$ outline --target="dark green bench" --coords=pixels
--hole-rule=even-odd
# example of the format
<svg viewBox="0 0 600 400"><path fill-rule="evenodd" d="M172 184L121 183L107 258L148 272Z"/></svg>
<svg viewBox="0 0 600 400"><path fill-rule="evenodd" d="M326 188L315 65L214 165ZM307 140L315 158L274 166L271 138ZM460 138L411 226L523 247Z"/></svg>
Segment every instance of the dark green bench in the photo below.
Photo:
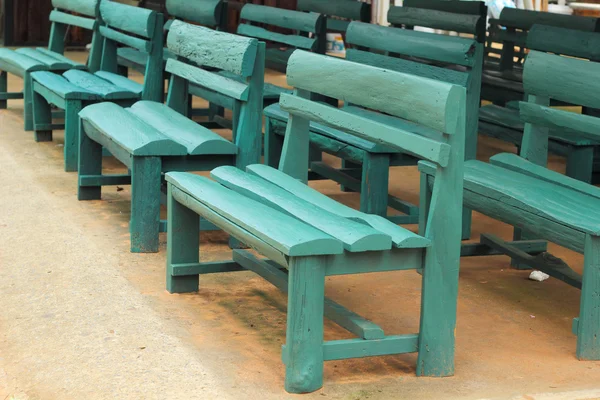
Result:
<svg viewBox="0 0 600 400"><path fill-rule="evenodd" d="M483 45L472 39L446 36L403 29L353 22L347 30L347 41L356 47L372 49L372 52L357 49L348 49L347 60L396 71L409 73L462 86L467 88L467 159L474 159L477 145L477 128L481 66L483 57ZM311 145L313 149L331 154L345 161L341 169L335 169L322 162L316 161L311 163L311 179L331 179L361 194L360 207L361 211L387 217L392 221L402 224L413 224L419 221L419 210L417 206L388 194L389 166L411 166L416 164L419 158L374 141L369 141L323 125L315 121L311 123ZM281 152L288 116L277 104L265 108L266 125L265 138L265 163L276 168L281 161ZM429 137L436 134L431 130L394 117L377 115L381 123ZM343 109L358 115L370 115L369 111L347 103ZM464 67L464 72L420 62L417 60ZM404 214L387 216L388 205ZM386 52L411 59L387 56L376 52ZM465 222L465 236L468 236L469 222ZM465 218L469 219L469 213L464 212Z"/></svg>
<svg viewBox="0 0 600 400"><path fill-rule="evenodd" d="M461 231L462 185L465 141L466 95L464 87L298 50L290 57L287 72L288 83L296 88L294 94L282 94L280 108L290 114L280 170L264 165L250 165L245 171L232 167L220 167L210 173L214 180L188 173L168 173L167 290L172 293L195 292L199 287L199 274L248 270L255 272L288 294L286 340L282 350L282 358L286 368L285 389L293 393L313 392L323 385L323 361L418 352L416 372L419 376L448 376L454 373L455 330ZM318 123L367 141L379 143L436 163L438 174L426 234L420 236L377 215L362 213L335 201L307 186L310 134L309 125ZM379 326L326 298L324 294L326 276L415 269L423 271L419 333L391 335ZM259 258L247 250L234 250L232 260L200 263L198 215L207 219L266 258ZM439 133L435 139L380 123L391 115ZM372 112L362 116L310 99L313 92L326 97L340 99ZM356 338L324 341L324 316L354 334ZM206 254L206 247L200 246L201 255Z"/></svg>
<svg viewBox="0 0 600 400"><path fill-rule="evenodd" d="M315 13L324 15L326 19L327 32L334 32L345 33L351 21L356 21L369 23L371 19L371 5L367 3L356 0L329 0L325 1L319 0L298 0L297 5L297 10L302 11Z"/></svg>
<svg viewBox="0 0 600 400"><path fill-rule="evenodd" d="M54 129L65 128L64 155L65 171L76 171L78 157L79 113L85 106L96 102L109 101L128 106L141 99L163 102L163 86L162 71L163 15L150 10L105 0L101 0L100 15L104 23L99 29L98 34L104 41L101 57L100 69L94 73L75 70L68 71L61 75L46 71L32 73L33 91L34 126L36 141L51 141ZM148 55L144 83L140 84L118 74L117 53L117 45L134 48ZM52 106L65 110L65 124L53 124Z"/></svg>
<svg viewBox="0 0 600 400"><path fill-rule="evenodd" d="M584 32L576 30L540 25L535 25L528 32L525 46L529 49L559 54L596 61L600 61L600 33ZM588 137L582 137L566 133L559 129L550 130L549 148L551 153L566 157L567 161L567 176L586 182L592 182L594 167L594 155L598 142ZM518 109L514 103L508 103L505 107L493 104L483 106L480 111L480 133L489 136L520 146L523 135L524 125L520 119ZM521 79L523 72L519 72L519 80L512 81L511 88L516 98L524 98L525 92ZM598 111L588 108L584 108L583 113L590 114ZM567 104L553 99L551 105L565 105ZM569 74L570 70L563 73Z"/></svg>
<svg viewBox="0 0 600 400"><path fill-rule="evenodd" d="M79 114L81 121L80 134L78 200L101 199L101 186L131 184L132 193L130 227L132 252L158 252L159 231L165 227L160 223L161 177L167 171L206 171L221 165L235 165L241 169L260 160L262 91L264 76L264 42L175 21L168 32L167 49L178 57L167 60L166 69L171 75L166 106L160 101L140 101L126 109L109 101L85 107ZM226 140L214 132L185 117L189 103L188 89L192 84L230 100L233 111L233 141ZM102 150L104 146L131 171L130 175L102 175ZM201 68L196 65L227 71L243 78L244 83Z"/></svg>
<svg viewBox="0 0 600 400"><path fill-rule="evenodd" d="M33 109L31 73L37 71L53 71L60 72L72 69L84 70L86 68L93 72L100 68L100 53L102 49L101 38L97 31L99 24L97 19L99 0L52 0L53 10L50 14L49 18L52 23L48 48L23 48L15 50L0 47L0 109L7 109L7 100L14 99L24 99L24 130L33 131ZM65 38L69 26L76 26L93 32L92 44L89 57L86 65L78 63L64 56ZM8 92L7 79L9 73L15 75L23 79L24 87L22 92Z"/></svg>
<svg viewBox="0 0 600 400"><path fill-rule="evenodd" d="M215 29L226 30L226 16L227 14L226 1L222 0L197 0L193 1L183 0L167 0L165 4L166 10L170 18L164 25L164 31L167 32L174 20L183 20L209 27ZM118 62L121 72L124 76L128 76L128 70L132 69L144 75L147 62L147 53L130 47L123 47L118 49ZM163 52L164 63L174 56L165 48Z"/></svg>
<svg viewBox="0 0 600 400"><path fill-rule="evenodd" d="M597 338L600 334L600 299L598 295L600 279L600 189L586 183L578 181L546 168L548 153L548 131L558 129L569 135L585 137L595 141L600 139L600 118L549 108L551 99L600 109L600 100L597 95L599 88L600 64L588 61L531 51L526 59L523 77L525 89L529 95L528 102L519 103L520 117L526 127L520 155L504 153L493 156L488 163L472 160L465 163L464 188L465 205L483 214L516 227L516 243L527 245L531 240L522 241L519 236L544 239L577 252L584 254L583 276L572 270L565 262L543 251L532 254L523 251L513 242L507 242L493 235L482 235L482 243L512 257L514 262L535 268L582 290L579 317L574 320L573 331L577 336L577 358L584 360L600 360L600 343ZM426 165L421 165L423 186L429 187L438 174Z"/></svg>
<svg viewBox="0 0 600 400"><path fill-rule="evenodd" d="M491 19L488 37L486 44L486 57L482 82L482 99L490 101L498 105L504 105L511 101L518 101L523 99L522 82L522 64L528 48L527 37L534 25L544 25L584 32L599 32L600 24L598 18L557 14L509 8L503 8L499 19Z"/></svg>

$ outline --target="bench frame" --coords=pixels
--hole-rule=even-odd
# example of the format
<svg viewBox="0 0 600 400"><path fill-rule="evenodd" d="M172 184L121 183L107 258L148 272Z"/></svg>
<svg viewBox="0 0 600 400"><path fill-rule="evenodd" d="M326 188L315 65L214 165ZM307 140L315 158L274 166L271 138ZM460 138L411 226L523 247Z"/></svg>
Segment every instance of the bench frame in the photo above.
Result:
<svg viewBox="0 0 600 400"><path fill-rule="evenodd" d="M288 294L286 343L282 350L282 358L286 368L285 389L293 394L315 391L323 385L323 361L360 357L418 352L417 375L432 376L448 376L454 373L454 345L460 238L462 166L464 162L465 118L465 88L297 50L291 57L288 67L288 83L296 88L294 95L282 95L280 102L283 109L290 113L279 171L264 165L248 166L249 174L219 168L210 174L220 183L187 174L167 174L168 190L167 289L172 293L198 291L199 275L210 273L250 270L257 273ZM304 206L300 199L324 208L317 211L330 215L351 215L368 223L378 222L409 234L414 234L380 217L350 209L305 187L308 177L309 123L312 119L362 137L376 137L384 143L414 152L439 163L437 171L443 178L437 180L425 236L418 240L431 240L430 248L421 243L411 248L395 247L383 251L344 250L335 234L322 236L322 232L299 238L312 244L308 247L286 247L287 235L277 236L279 227L305 232L316 232L300 221L314 214L294 214L294 205ZM423 270L423 284L420 332L415 334L386 336L378 326L324 297L325 276L407 269ZM313 92L404 117L442 131L447 141L430 139L399 130L384 134L378 121L346 113L342 110L310 100ZM199 263L198 214L270 259L259 259L247 251L234 250L232 261ZM358 336L354 339L323 342L324 315ZM269 197L271 182L289 192ZM422 95L431 102L415 108L412 99ZM254 208L257 214L271 216L266 220L247 215L247 208ZM336 224L318 228L331 233L337 229ZM369 86L380 94L382 101L366 91ZM194 181L206 189L195 194ZM330 72L327 78L320 78L322 69ZM300 220L283 215L279 210L290 213ZM396 84L405 85L402 97ZM384 76L390 85L383 90ZM433 90L423 87L426 81ZM361 78L348 81L351 76Z"/></svg>
<svg viewBox="0 0 600 400"><path fill-rule="evenodd" d="M40 142L53 141L53 129L65 129L64 147L64 167L67 172L76 172L79 154L79 112L88 105L101 101L112 101L122 106L129 106L139 99L147 100L162 101L163 96L162 81L162 72L163 14L141 8L122 4L103 1L100 7L100 17L105 19L104 24L99 29L98 35L104 43L102 50L99 70L117 74L118 70L117 59L117 45L138 46L140 50L148 53L148 58L145 77L141 96L134 95L116 100L105 99L101 96L92 96L90 92L85 90L81 93L67 92L64 96L49 89L44 83L43 79L33 79L32 86L33 92L32 96L34 120L35 141ZM65 124L57 124L53 123L52 105L65 111ZM131 22L118 20L118 13L129 13L132 18ZM144 36L144 40L133 35Z"/></svg>
<svg viewBox="0 0 600 400"><path fill-rule="evenodd" d="M70 25L78 26L93 32L90 52L86 66L76 68L86 68L93 72L100 68L100 60L102 48L101 38L98 32L99 22L98 18L100 0L86 0L82 1L68 0L52 0L54 8L49 17L51 24L50 36L47 50L60 55L64 55L66 33ZM31 72L49 70L59 72L63 72L73 67L73 65L64 65L60 63L55 67L51 67L29 56L30 60L30 66L22 72L0 62L0 109L7 109L7 100L18 99L24 99L24 131L30 131L34 130L33 115L33 94ZM8 92L8 73L21 77L24 85L22 92ZM70 13L80 13L79 17ZM58 112L57 117L62 115Z"/></svg>
<svg viewBox="0 0 600 400"><path fill-rule="evenodd" d="M167 106L185 116L189 106L188 90L191 82L211 95L231 102L233 111L233 140L238 149L238 154L162 155L155 153L137 155L112 140L112 136L124 132L105 132L97 129L91 124L85 123L94 112L84 108L83 113L89 114L80 123L78 200L101 199L101 186L131 184L132 190L130 230L132 252L157 252L159 247L159 232L166 230L166 224L160 220L161 186L163 173L174 171L208 171L222 165L235 165L242 169L260 160L262 89L264 78L264 60L265 44L254 39L237 38L240 43L233 46L229 53L219 51L217 45L226 42L230 43L237 36L177 21L172 25L167 41L169 50L178 55L178 60L168 60L167 69L171 74ZM102 175L102 148L103 144L121 162L132 172L125 175ZM214 68L229 68L244 77L247 88L241 93L238 89L240 84L185 62L186 58L196 63ZM92 140L90 133L97 137L103 137L102 143ZM208 230L213 229L213 224L206 224L204 228ZM189 37L187 41L180 40Z"/></svg>

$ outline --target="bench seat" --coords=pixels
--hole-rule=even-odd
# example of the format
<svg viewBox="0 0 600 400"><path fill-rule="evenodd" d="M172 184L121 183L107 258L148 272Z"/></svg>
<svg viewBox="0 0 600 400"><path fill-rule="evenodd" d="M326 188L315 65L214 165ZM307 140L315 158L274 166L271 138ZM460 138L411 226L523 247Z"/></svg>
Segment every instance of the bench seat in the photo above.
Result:
<svg viewBox="0 0 600 400"><path fill-rule="evenodd" d="M18 76L23 77L26 72L49 70L85 69L85 65L77 63L57 53L52 52L46 49L21 48L16 50L2 48L0 51L0 69L9 72Z"/></svg>
<svg viewBox="0 0 600 400"><path fill-rule="evenodd" d="M163 104L149 101L139 101L129 108L123 108L113 103L103 102L86 107L80 114L83 123L90 138L95 141L110 149L114 144L123 149L129 154L135 156L178 156L212 154L237 154L237 146L208 129L190 120Z"/></svg>
<svg viewBox="0 0 600 400"><path fill-rule="evenodd" d="M479 115L480 121L494 125L510 129L521 133L521 135L515 134L515 144L520 145L522 134L524 130L524 124L521 122L518 109L507 107L503 107L489 104L480 108ZM575 135L555 129L551 129L549 133L550 138L575 146L587 146L597 144L597 142ZM480 129L485 131L485 125Z"/></svg>
<svg viewBox="0 0 600 400"><path fill-rule="evenodd" d="M507 223L513 224L527 213L531 216L527 221L546 220L587 234L600 235L600 189L596 188L558 173L536 165L514 154L502 153L491 157L490 163L474 160L466 161L464 175L465 205L491 216L489 208L482 209L479 202L473 200L473 196L489 198L490 204L501 201L505 205L496 217ZM419 170L430 175L436 174L431 163L419 162ZM541 197L539 193L548 194ZM587 186L587 189L578 189ZM541 169L545 170L542 175Z"/></svg>

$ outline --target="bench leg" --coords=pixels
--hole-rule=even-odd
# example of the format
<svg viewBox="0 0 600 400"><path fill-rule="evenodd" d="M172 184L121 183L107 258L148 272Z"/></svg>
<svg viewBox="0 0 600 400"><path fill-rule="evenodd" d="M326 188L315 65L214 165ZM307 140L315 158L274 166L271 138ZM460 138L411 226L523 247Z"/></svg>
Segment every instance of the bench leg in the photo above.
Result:
<svg viewBox="0 0 600 400"><path fill-rule="evenodd" d="M425 173L421 173L420 176L419 208L419 219L418 232L420 236L425 236L427 224L427 221L431 204L432 192L431 186L429 184L430 177Z"/></svg>
<svg viewBox="0 0 600 400"><path fill-rule="evenodd" d="M41 130L38 130L38 126L43 125L48 125L52 123L52 111L51 106L42 95L34 91L32 94L33 106L34 132L34 138L36 142L43 142L52 141L52 130L45 129Z"/></svg>
<svg viewBox="0 0 600 400"><path fill-rule="evenodd" d="M0 94L4 94L8 93L7 72L5 71L0 71ZM7 100L3 99L1 100L0 101L0 109L6 109L7 107Z"/></svg>
<svg viewBox="0 0 600 400"><path fill-rule="evenodd" d="M462 240L466 240L470 239L471 235L472 217L472 210L471 210L467 208L463 208L462 215Z"/></svg>
<svg viewBox="0 0 600 400"><path fill-rule="evenodd" d="M131 189L132 193L131 206L131 220L130 224L131 242L131 252L137 253L158 252L160 219L160 214L161 160L159 157L134 157L131 174Z"/></svg>
<svg viewBox="0 0 600 400"><path fill-rule="evenodd" d="M584 264L579 320L577 330L577 357L581 360L600 360L600 250L600 237L596 236L586 235L584 250Z"/></svg>
<svg viewBox="0 0 600 400"><path fill-rule="evenodd" d="M537 239L534 237L530 237L519 228L514 228L513 233L513 241L519 241L531 239ZM519 270L524 270L531 269L531 267L526 264L524 264L515 259L511 259L511 267L516 269Z"/></svg>
<svg viewBox="0 0 600 400"><path fill-rule="evenodd" d="M389 160L390 158L388 154L370 153L365 153L362 168L362 177L360 199L360 208L362 212L378 215L385 217L387 216L388 195L389 173Z"/></svg>
<svg viewBox="0 0 600 400"><path fill-rule="evenodd" d="M362 168L362 165L359 164L354 162L343 159L341 159L341 167L342 169L353 168ZM343 192L352 192L352 190L344 185L340 185L340 190Z"/></svg>
<svg viewBox="0 0 600 400"><path fill-rule="evenodd" d="M86 175L98 176L102 174L102 146L96 142L90 139L84 131L80 120L79 122L79 149L78 170L79 178ZM78 178L78 200L96 200L101 198L101 186L81 186L81 182Z"/></svg>
<svg viewBox="0 0 600 400"><path fill-rule="evenodd" d="M65 127L64 150L65 171L70 172L77 171L77 165L79 153L78 145L79 139L78 137L79 133L79 113L82 109L82 102L79 100L66 100L65 117Z"/></svg>
<svg viewBox="0 0 600 400"><path fill-rule="evenodd" d="M128 77L128 67L127 67L123 65L118 65L117 68L117 73L122 76L124 77Z"/></svg>
<svg viewBox="0 0 600 400"><path fill-rule="evenodd" d="M575 147L571 148L567 157L566 175L570 177L587 183L591 183L593 170L594 148L593 146L586 146L584 147Z"/></svg>
<svg viewBox="0 0 600 400"><path fill-rule="evenodd" d="M170 293L181 293L194 292L198 290L199 282L199 276L172 276L172 264L188 263L193 264L199 262L199 219L196 213L175 200L171 193L171 185L168 185L167 202L168 223L167 238L167 265L166 288Z"/></svg>
<svg viewBox="0 0 600 400"><path fill-rule="evenodd" d="M284 141L284 136L277 134L272 126L270 118L266 117L265 120L265 128L264 151L264 163L269 166L273 168L278 168L281 157L282 150Z"/></svg>
<svg viewBox="0 0 600 400"><path fill-rule="evenodd" d="M33 123L33 99L32 81L31 74L26 72L23 79L24 81L23 97L24 99L24 131L33 131L34 128Z"/></svg>
<svg viewBox="0 0 600 400"><path fill-rule="evenodd" d="M306 393L315 391L322 387L323 381L323 365L324 361L323 348L324 331L323 327L324 309L324 293L326 258L321 256L311 256L307 257L292 257L289 268L289 275L288 306L285 354L286 366L285 389L291 393Z"/></svg>

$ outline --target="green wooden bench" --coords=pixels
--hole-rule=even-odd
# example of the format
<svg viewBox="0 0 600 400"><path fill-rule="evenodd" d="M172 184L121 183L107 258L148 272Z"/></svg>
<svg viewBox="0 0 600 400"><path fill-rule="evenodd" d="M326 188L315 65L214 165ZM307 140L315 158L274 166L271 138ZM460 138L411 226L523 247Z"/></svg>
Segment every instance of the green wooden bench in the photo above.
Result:
<svg viewBox="0 0 600 400"><path fill-rule="evenodd" d="M163 101L162 61L163 25L163 15L146 9L109 1L102 0L100 4L100 15L104 23L99 29L99 34L104 40L101 58L100 70L93 73L76 70L67 71L61 75L46 71L32 72L34 127L36 141L51 141L54 129L65 128L64 154L65 171L77 171L79 124L78 114L86 105L97 102L109 101L128 106L139 100ZM117 45L131 47L148 54L144 84L140 84L117 73ZM54 124L52 118L52 105L65 111L65 124Z"/></svg>
<svg viewBox="0 0 600 400"><path fill-rule="evenodd" d="M464 153L466 96L464 87L298 50L288 59L287 82L296 88L295 93L281 95L280 106L290 115L280 170L264 165L249 165L246 171L230 167L220 167L210 172L214 180L188 173L168 173L167 290L172 293L197 291L201 274L244 270L254 271L288 294L286 341L281 352L286 369L285 389L293 393L311 392L323 386L323 361L403 353L418 352L417 376L446 376L454 374L454 350L462 201L461 197ZM307 186L309 141L309 123L319 123L369 141L375 141L436 163L440 179L436 180L426 235L420 236L377 215L362 213L333 200ZM387 336L381 327L324 297L325 276L413 269L423 269L420 333ZM258 258L246 250L234 250L232 260L199 264L198 214L267 258ZM438 136L429 138L382 123L389 114L437 131ZM310 92L346 101L373 111L360 116L310 99ZM324 315L359 338L324 342Z"/></svg>
<svg viewBox="0 0 600 400"><path fill-rule="evenodd" d="M262 87L264 79L264 42L175 21L168 34L167 47L178 59L168 59L166 69L171 75L166 105L155 101L140 101L126 109L110 102L89 105L80 112L81 125L79 156L78 200L101 199L101 186L131 183L132 191L130 227L132 252L158 252L159 231L165 227L160 223L161 175L169 171L199 171L210 170L221 165L235 165L241 169L260 160L261 142L261 129ZM189 102L188 90L191 84L228 99L233 103L233 142L185 117ZM102 175L102 150L103 146L132 171L130 175ZM215 72L197 67L197 65L224 70L243 77L244 83L224 77Z"/></svg>
<svg viewBox="0 0 600 400"><path fill-rule="evenodd" d="M434 79L459 85L467 88L467 159L474 159L476 154L480 79L483 50L482 44L470 39L353 22L347 30L347 41L357 47L370 49L374 52L357 49L348 49L346 58L351 61ZM413 224L419 221L419 210L417 206L388 194L389 166L415 166L419 157L368 139L360 138L313 121L310 127L311 146L315 149L341 158L344 162L341 169L335 169L322 162L315 161L311 163L311 179L331 179L352 190L360 192L360 207L361 211L386 217L393 222L401 224ZM265 163L273 167L279 165L288 115L277 103L263 110L266 118L265 139ZM381 123L429 137L432 130L407 121L389 116L377 115ZM357 115L370 115L369 111L347 102L342 109ZM419 62L421 60L448 65L457 65L465 68L465 72ZM469 235L469 213L465 212L465 236ZM402 213L388 216L387 210L388 206ZM412 59L387 56L376 52L386 52Z"/></svg>
<svg viewBox="0 0 600 400"><path fill-rule="evenodd" d="M600 28L599 19L590 17L566 15L509 8L503 8L499 19L491 19L488 38L486 42L486 58L484 66L484 73L482 79L482 99L487 100L502 106L511 101L518 101L523 99L522 82L522 64L527 52L527 41L528 33L534 25L543 25L585 32L598 32ZM494 46L495 42L502 46Z"/></svg>
<svg viewBox="0 0 600 400"><path fill-rule="evenodd" d="M584 254L583 277L575 272L563 261L545 252L527 254L514 245L492 235L483 235L481 242L511 257L515 262L533 267L582 290L579 317L573 322L573 331L577 336L577 357L581 359L600 360L600 343L597 338L600 334L600 299L598 295L600 279L600 189L546 168L548 153L548 131L559 129L568 134L599 140L600 118L549 108L550 98L600 109L600 100L597 95L600 84L596 78L600 73L600 64L588 61L531 51L526 59L523 78L526 91L529 95L528 102L519 102L520 116L525 126L521 155L504 153L493 156L489 163L472 160L465 163L464 188L465 206L518 228L517 235L544 239L577 252ZM437 173L426 165L421 165L423 186L429 187Z"/></svg>
<svg viewBox="0 0 600 400"><path fill-rule="evenodd" d="M326 19L327 32L334 32L345 33L351 21L358 21L368 23L371 19L371 5L357 0L330 0L326 1L318 0L298 0L297 5L297 10L302 11L315 13L324 15Z"/></svg>
<svg viewBox="0 0 600 400"><path fill-rule="evenodd" d="M165 4L166 10L170 18L164 25L164 30L166 34L174 20L183 20L209 27L215 29L226 30L226 17L227 13L226 2L223 0L196 0L192 2L185 0L167 0ZM145 72L147 61L147 53L131 47L123 47L118 49L118 63L124 76L128 76L128 70L132 69L142 74L146 73ZM168 58L175 58L167 49L163 49L163 55L164 61L163 68Z"/></svg>
<svg viewBox="0 0 600 400"><path fill-rule="evenodd" d="M0 47L0 109L7 109L7 100L14 99L24 99L24 130L33 131L33 118L31 73L35 71L56 71L60 72L72 69L78 69L83 70L87 68L91 71L99 70L100 63L100 52L102 48L102 43L97 31L99 25L97 20L99 0L52 0L53 10L50 14L49 18L52 23L48 48L22 48L15 50ZM76 26L93 32L92 44L87 66L76 62L64 56L65 38L69 26ZM23 79L24 87L22 92L8 92L7 80L8 72Z"/></svg>
<svg viewBox="0 0 600 400"><path fill-rule="evenodd" d="M569 29L542 25L534 25L528 32L525 45L529 49L600 61L600 34ZM594 167L594 155L598 142L588 137L575 136L558 129L553 129L550 133L549 149L552 153L567 157L567 176L586 182L592 182ZM480 133L489 136L520 146L523 135L524 125L519 116L518 108L514 102L503 106L492 104L483 106L480 111L480 121L479 125ZM522 70L519 74L519 81L511 81L513 93L517 97L524 98L525 92L522 82ZM598 111L585 107L584 114L591 114ZM565 105L567 104L553 99L551 105ZM564 71L566 75L572 71Z"/></svg>
<svg viewBox="0 0 600 400"><path fill-rule="evenodd" d="M484 2L480 1L438 0L405 0L402 7L390 7L387 17L389 22L392 26L403 27L407 29L412 29L416 26L449 31L467 34L472 34L478 42L484 43L486 36L486 26L487 8Z"/></svg>

